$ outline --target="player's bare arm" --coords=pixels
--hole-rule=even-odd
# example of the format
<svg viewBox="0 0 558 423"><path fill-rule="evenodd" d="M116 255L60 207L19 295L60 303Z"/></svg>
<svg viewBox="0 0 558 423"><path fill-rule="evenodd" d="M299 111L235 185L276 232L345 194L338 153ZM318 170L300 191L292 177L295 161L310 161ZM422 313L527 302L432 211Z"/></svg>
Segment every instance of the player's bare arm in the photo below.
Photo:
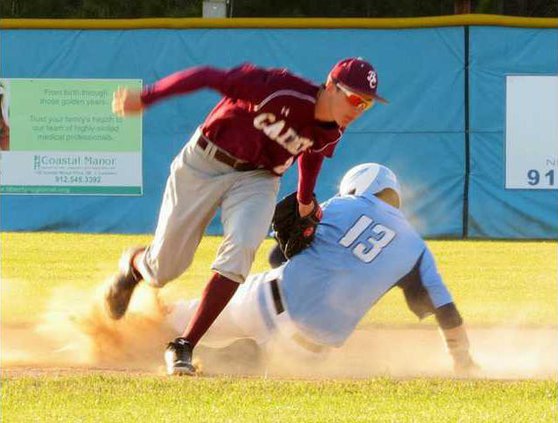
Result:
<svg viewBox="0 0 558 423"><path fill-rule="evenodd" d="M457 376L468 376L480 370L480 368L474 361L470 353L470 345L466 330L461 316L454 303L452 302L435 309L434 313L447 347L448 352L452 356L454 371Z"/></svg>
<svg viewBox="0 0 558 423"><path fill-rule="evenodd" d="M457 376L469 376L481 370L480 367L475 363L469 351L469 342L464 325L460 325L450 329L442 329L443 336L445 340L448 350L453 359L454 367L454 371Z"/></svg>

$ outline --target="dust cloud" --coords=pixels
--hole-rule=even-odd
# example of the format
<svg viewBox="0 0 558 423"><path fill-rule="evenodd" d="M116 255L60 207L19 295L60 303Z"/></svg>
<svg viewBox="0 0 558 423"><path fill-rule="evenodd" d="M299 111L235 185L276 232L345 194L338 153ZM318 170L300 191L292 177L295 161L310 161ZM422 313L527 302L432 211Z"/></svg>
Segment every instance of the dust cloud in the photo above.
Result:
<svg viewBox="0 0 558 423"><path fill-rule="evenodd" d="M105 287L101 287L93 291L81 291L69 286L55 288L46 312L37 318L37 322L32 325L2 325L2 368L26 366L40 368L68 366L85 368L90 367L112 369L135 369L149 371L158 371L160 364L158 360L162 355L161 351L169 340L175 336L171 328L166 325L164 318L167 311L162 299L153 289L143 286L137 289L126 318L116 322L109 318L104 308L103 295Z"/></svg>
<svg viewBox="0 0 558 423"><path fill-rule="evenodd" d="M56 371L84 372L93 371L132 371L163 375L163 352L167 342L177 335L164 319L170 308L161 291L142 285L136 290L126 318L115 322L106 315L102 299L103 287L95 291L82 291L66 286L55 290L46 312L32 325L2 324L2 371L14 374ZM335 378L402 377L453 377L452 363L437 329L425 326L408 328L375 327L357 331L342 348L334 350L320 359L299 357L277 345L270 344L264 351L250 340L240 340L226 348L217 350L199 346L195 353L198 366L205 375L223 374L244 376L330 379ZM556 377L558 365L558 333L556 328L527 328L511 327L469 327L472 354L481 368L474 378L517 379Z"/></svg>

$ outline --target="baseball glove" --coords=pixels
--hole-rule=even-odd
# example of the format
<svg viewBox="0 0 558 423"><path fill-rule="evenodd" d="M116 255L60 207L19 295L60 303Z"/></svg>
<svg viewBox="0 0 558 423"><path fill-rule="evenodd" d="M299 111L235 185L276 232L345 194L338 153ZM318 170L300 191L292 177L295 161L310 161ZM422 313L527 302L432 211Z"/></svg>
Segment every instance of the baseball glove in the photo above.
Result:
<svg viewBox="0 0 558 423"><path fill-rule="evenodd" d="M316 227L321 219L322 211L315 197L313 199L314 208L310 214L304 217L300 217L298 207L297 192L294 192L280 201L276 206L275 212L273 217L272 226L273 231L281 249L286 257L290 258L306 248L311 244L314 238Z"/></svg>

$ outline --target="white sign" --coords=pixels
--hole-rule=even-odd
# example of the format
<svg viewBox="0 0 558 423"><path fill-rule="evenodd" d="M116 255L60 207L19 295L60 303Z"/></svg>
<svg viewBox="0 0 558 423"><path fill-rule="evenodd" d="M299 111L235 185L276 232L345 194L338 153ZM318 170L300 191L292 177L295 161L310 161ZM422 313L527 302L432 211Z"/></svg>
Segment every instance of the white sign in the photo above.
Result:
<svg viewBox="0 0 558 423"><path fill-rule="evenodd" d="M506 177L505 188L510 189L558 189L558 76L520 76L506 76L506 126L505 143Z"/></svg>

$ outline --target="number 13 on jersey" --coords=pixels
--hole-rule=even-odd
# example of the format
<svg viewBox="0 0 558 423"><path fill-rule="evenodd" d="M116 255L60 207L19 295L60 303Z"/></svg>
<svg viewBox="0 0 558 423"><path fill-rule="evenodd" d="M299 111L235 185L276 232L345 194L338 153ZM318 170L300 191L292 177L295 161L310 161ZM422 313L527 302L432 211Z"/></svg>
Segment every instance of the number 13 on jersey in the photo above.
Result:
<svg viewBox="0 0 558 423"><path fill-rule="evenodd" d="M396 234L394 231L380 224L374 223L373 219L363 214L356 222L345 234L338 243L347 248L352 248L352 252L357 258L366 263L372 262L391 241L395 238ZM355 242L366 230L373 235L364 240L355 244Z"/></svg>

